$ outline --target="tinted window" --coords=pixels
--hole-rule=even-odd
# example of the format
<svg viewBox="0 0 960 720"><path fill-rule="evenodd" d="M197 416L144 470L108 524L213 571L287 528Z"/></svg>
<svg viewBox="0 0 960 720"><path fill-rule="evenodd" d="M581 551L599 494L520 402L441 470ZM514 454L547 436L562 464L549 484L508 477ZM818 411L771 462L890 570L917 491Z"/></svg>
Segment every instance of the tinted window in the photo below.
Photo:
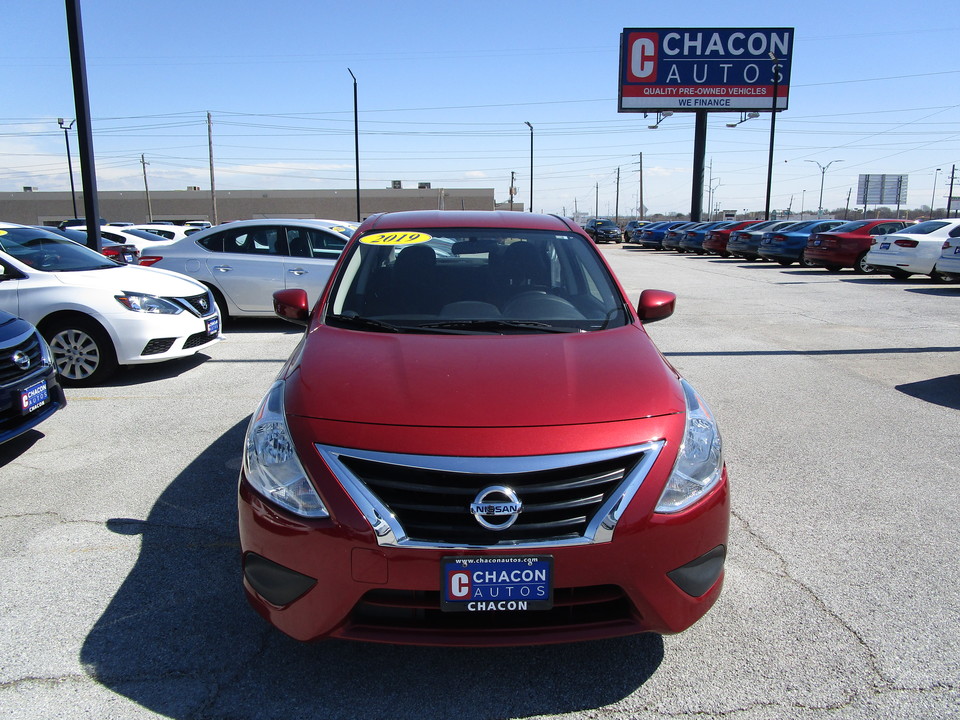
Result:
<svg viewBox="0 0 960 720"><path fill-rule="evenodd" d="M287 255L286 242L281 228L276 226L257 226L232 228L223 232L201 238L196 242L212 252L218 252L263 255Z"/></svg>

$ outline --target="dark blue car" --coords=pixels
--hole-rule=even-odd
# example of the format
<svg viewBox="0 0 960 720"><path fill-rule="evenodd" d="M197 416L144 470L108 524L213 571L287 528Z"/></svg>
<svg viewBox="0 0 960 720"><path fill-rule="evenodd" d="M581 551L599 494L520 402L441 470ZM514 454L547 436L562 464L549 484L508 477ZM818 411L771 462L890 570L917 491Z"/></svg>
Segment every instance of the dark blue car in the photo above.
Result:
<svg viewBox="0 0 960 720"><path fill-rule="evenodd" d="M705 253L703 243L708 233L712 230L738 224L737 221L712 221L688 228L681 239L679 245L678 252L684 252Z"/></svg>
<svg viewBox="0 0 960 720"><path fill-rule="evenodd" d="M52 356L47 344L32 324L0 310L0 444L27 432L67 404L53 364Z"/></svg>
<svg viewBox="0 0 960 720"><path fill-rule="evenodd" d="M732 233L727 245L727 251L733 256L743 258L749 261L754 261L760 258L759 249L763 233L781 230L798 222L793 220L783 221L770 220L762 222Z"/></svg>
<svg viewBox="0 0 960 720"><path fill-rule="evenodd" d="M694 222L685 222L667 229L661 242L662 249L667 250L678 250L680 241L687 230L701 223Z"/></svg>
<svg viewBox="0 0 960 720"><path fill-rule="evenodd" d="M658 249L662 249L662 242L666 232L681 225L688 224L688 221L663 221L644 227L641 232L639 240L643 246Z"/></svg>
<svg viewBox="0 0 960 720"><path fill-rule="evenodd" d="M846 222L842 220L822 219L816 220L802 221L779 231L764 232L759 247L759 255L764 258L776 261L783 266L789 266L795 261L806 267L820 267L812 263L807 262L804 258L804 251L810 238L814 234L828 231Z"/></svg>

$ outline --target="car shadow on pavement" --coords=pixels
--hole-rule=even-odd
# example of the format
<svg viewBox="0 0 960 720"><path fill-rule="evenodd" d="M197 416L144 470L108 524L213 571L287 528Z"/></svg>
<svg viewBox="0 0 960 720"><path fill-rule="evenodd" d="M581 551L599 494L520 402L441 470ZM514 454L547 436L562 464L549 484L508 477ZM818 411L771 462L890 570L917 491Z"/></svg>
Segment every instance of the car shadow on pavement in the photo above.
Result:
<svg viewBox="0 0 960 720"><path fill-rule="evenodd" d="M953 409L960 410L960 374L956 374L907 384L898 385L895 389L903 393L927 402Z"/></svg>
<svg viewBox="0 0 960 720"><path fill-rule="evenodd" d="M106 522L110 531L142 538L138 560L83 643L80 658L88 674L102 685L144 707L172 718L217 717L244 718L325 718L388 717L399 720L450 717L467 720L567 713L606 706L632 694L656 672L664 657L663 637L651 634L622 639L532 648L425 648L329 641L306 645L288 638L262 620L246 603L241 586L237 517L236 484L246 419L223 434L185 468L158 497L146 519L115 518Z"/></svg>

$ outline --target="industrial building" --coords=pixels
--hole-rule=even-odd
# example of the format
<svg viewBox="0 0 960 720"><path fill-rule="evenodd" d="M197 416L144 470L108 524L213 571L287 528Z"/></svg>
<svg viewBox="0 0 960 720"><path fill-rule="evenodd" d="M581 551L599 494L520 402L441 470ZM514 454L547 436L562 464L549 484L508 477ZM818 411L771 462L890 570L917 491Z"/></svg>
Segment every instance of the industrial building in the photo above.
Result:
<svg viewBox="0 0 960 720"><path fill-rule="evenodd" d="M358 219L355 190L217 190L214 197L209 190L192 187L182 191L104 191L98 193L100 216L108 222L126 221L138 224L162 221L208 221L212 223L261 218L324 218L351 221ZM434 188L428 183L420 183L416 189L403 188L401 182L394 182L393 187L385 189L360 189L360 210L362 219L379 212L427 209L466 210L508 210L523 211L523 203L496 203L493 188L460 189ZM0 192L0 221L32 225L56 225L65 220L84 215L82 192L42 192L25 187L22 192Z"/></svg>

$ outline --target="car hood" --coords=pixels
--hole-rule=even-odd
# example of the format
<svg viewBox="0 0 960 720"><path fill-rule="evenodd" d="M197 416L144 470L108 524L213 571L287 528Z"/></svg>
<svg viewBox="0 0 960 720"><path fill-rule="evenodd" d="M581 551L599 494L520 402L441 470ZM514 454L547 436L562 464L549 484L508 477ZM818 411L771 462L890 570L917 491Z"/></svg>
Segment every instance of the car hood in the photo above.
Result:
<svg viewBox="0 0 960 720"><path fill-rule="evenodd" d="M300 355L287 370L286 411L289 415L356 423L430 427L529 427L611 422L684 412L685 405L678 377L640 327L628 326L599 332L540 335L449 335L389 334L346 330L320 325L308 333Z"/></svg>
<svg viewBox="0 0 960 720"><path fill-rule="evenodd" d="M65 286L92 288L120 292L125 291L172 297L189 296L196 295L206 291L203 286L183 275L159 269L129 265L92 270L47 273Z"/></svg>

